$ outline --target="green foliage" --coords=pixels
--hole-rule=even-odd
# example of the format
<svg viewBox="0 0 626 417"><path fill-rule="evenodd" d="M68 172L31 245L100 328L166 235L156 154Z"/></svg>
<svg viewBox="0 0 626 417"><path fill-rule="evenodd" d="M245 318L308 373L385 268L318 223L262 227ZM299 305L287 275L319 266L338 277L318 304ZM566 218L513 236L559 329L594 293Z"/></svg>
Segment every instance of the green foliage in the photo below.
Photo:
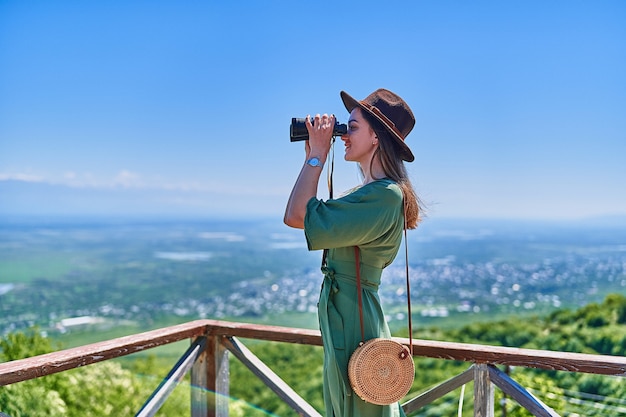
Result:
<svg viewBox="0 0 626 417"><path fill-rule="evenodd" d="M566 403L564 396L564 390L560 388L554 379L520 370L514 370L511 375L515 381L553 410L564 410ZM506 409L506 417L532 417L533 415L514 400L507 396L500 390L495 390L495 400L496 410L495 415L501 415L503 409Z"/></svg>
<svg viewBox="0 0 626 417"><path fill-rule="evenodd" d="M119 362L107 361L11 385L0 387L0 410L12 417L49 416L80 417L117 416L134 415L148 398L161 380L154 378L148 379L142 378L121 366ZM25 332L9 334L0 341L0 361L15 360L52 352L50 341L33 328ZM181 410L189 409L188 391L176 389L157 415L180 415ZM151 358L136 363L137 369L150 370Z"/></svg>
<svg viewBox="0 0 626 417"><path fill-rule="evenodd" d="M322 373L323 351L321 347L270 342L245 342L250 350L266 364L301 396L319 411L323 413L322 382ZM249 404L247 408L251 414L254 406L280 416L296 416L298 415L281 400L240 362L234 358L230 360L230 374L231 382L230 393L233 398L242 400ZM245 384L237 383L237 381L245 381ZM243 404L239 404L238 408L243 408Z"/></svg>
<svg viewBox="0 0 626 417"><path fill-rule="evenodd" d="M42 336L39 332L37 328L32 328L23 332L9 333L4 339L0 339L0 362L16 360L52 352L53 350L49 339Z"/></svg>
<svg viewBox="0 0 626 417"><path fill-rule="evenodd" d="M449 333L455 340L476 343L496 344L516 347L560 351L624 356L626 352L626 335L623 330L624 319L626 308L626 297L619 294L611 294L601 303L592 303L575 311L565 310L556 311L544 318L536 318L532 320L515 320L469 325ZM524 369L516 368L512 375L516 381L557 411L568 410L561 415L573 415L598 416L615 415L615 407L611 405L614 401L622 404L626 395L623 379L596 375ZM528 416L532 415L517 405L507 400L507 416ZM502 393L497 391L498 398L502 399Z"/></svg>
<svg viewBox="0 0 626 417"><path fill-rule="evenodd" d="M603 303L592 303L573 312L569 310L562 310L556 311L543 318L536 317L523 320L511 320L483 323L475 323L448 332L446 337L454 341L551 350L571 352L624 355L626 343L625 336L622 327L626 310L626 297L618 294L610 294Z"/></svg>
<svg viewBox="0 0 626 417"><path fill-rule="evenodd" d="M45 416L84 417L117 416L127 416L134 415L149 397L153 389L158 386L159 380L144 381L136 377L129 371L122 368L120 364L112 361L100 363L0 388L0 409L12 417ZM177 415L190 403L185 393L175 391L160 411L160 416Z"/></svg>
<svg viewBox="0 0 626 417"><path fill-rule="evenodd" d="M0 387L0 410L12 417L28 417L35 416L64 417L69 415L67 405L58 392L54 390L50 390L38 380L32 380L17 384Z"/></svg>

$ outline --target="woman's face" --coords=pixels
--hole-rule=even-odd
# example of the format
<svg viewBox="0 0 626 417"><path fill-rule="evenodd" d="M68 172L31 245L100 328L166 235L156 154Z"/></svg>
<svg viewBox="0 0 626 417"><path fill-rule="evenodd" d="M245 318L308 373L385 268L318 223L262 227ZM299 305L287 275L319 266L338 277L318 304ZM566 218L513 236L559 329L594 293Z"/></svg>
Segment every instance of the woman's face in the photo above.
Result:
<svg viewBox="0 0 626 417"><path fill-rule="evenodd" d="M344 141L345 149L345 154L344 159L348 161L360 162L362 165L367 164L371 161L372 155L378 145L378 140L373 130L363 116L360 108L356 107L351 113L348 123L348 129L346 134L340 138Z"/></svg>

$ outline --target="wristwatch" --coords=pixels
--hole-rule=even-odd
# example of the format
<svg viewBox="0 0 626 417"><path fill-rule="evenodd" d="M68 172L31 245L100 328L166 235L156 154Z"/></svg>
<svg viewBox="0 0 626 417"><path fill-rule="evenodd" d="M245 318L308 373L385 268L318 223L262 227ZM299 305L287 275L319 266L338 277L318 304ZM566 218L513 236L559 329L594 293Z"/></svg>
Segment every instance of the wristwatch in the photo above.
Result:
<svg viewBox="0 0 626 417"><path fill-rule="evenodd" d="M323 167L323 164L318 157L311 157L305 162L309 165L313 167Z"/></svg>

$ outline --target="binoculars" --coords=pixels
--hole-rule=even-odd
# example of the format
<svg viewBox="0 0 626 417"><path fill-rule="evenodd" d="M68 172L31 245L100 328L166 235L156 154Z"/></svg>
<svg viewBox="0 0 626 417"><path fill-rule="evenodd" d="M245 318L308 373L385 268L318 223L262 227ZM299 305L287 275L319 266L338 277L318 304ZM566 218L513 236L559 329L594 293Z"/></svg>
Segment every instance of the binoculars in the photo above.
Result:
<svg viewBox="0 0 626 417"><path fill-rule="evenodd" d="M292 118L290 128L290 141L292 142L305 140L309 139L308 133L305 122L307 118ZM333 136L341 136L347 133L347 125L340 123L337 120L333 129Z"/></svg>

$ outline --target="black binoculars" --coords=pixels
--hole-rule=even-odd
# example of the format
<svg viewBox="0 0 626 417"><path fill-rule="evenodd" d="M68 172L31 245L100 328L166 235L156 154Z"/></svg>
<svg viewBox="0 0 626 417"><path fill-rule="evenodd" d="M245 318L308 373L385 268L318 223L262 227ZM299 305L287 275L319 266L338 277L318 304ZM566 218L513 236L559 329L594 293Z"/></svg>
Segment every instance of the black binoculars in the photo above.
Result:
<svg viewBox="0 0 626 417"><path fill-rule="evenodd" d="M305 122L307 118L292 118L290 128L290 141L292 142L305 140L309 139L308 133ZM333 136L341 136L347 133L347 125L340 123L336 121L333 130Z"/></svg>

